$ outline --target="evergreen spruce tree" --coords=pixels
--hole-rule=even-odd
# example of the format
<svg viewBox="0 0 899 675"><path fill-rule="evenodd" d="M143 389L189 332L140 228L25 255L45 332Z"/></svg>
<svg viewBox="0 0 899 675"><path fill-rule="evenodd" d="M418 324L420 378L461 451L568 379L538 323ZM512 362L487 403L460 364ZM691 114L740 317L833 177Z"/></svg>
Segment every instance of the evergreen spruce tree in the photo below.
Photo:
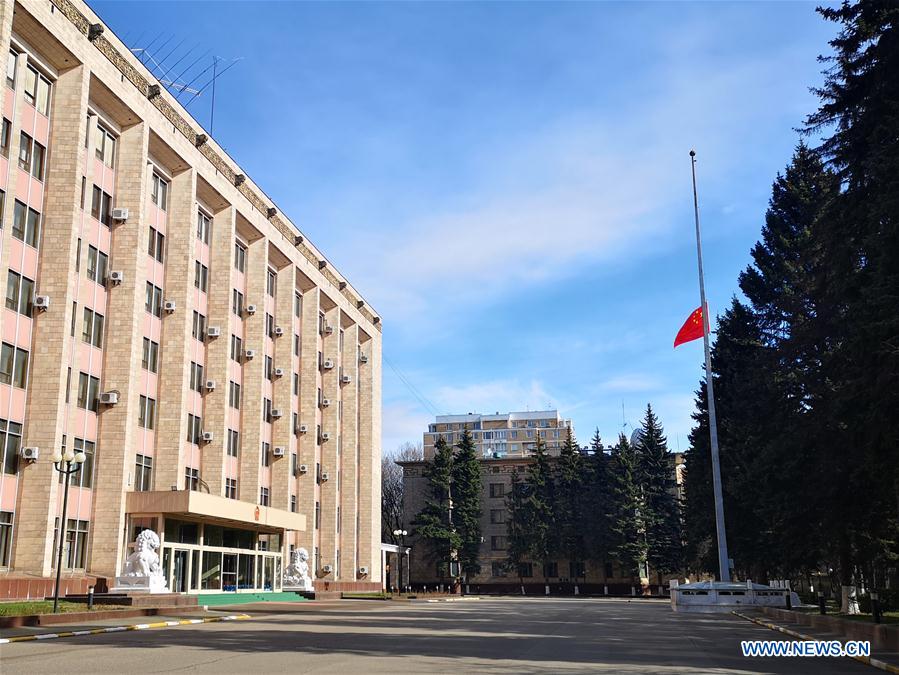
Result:
<svg viewBox="0 0 899 675"><path fill-rule="evenodd" d="M543 564L545 581L548 585L546 574L548 564L558 552L558 530L555 519L554 506L556 502L556 494L555 481L544 442L538 429L533 459L528 468L526 480L527 492L524 502L526 533L530 541L529 552L533 560Z"/></svg>
<svg viewBox="0 0 899 675"><path fill-rule="evenodd" d="M531 545L530 526L526 501L527 485L522 481L517 469L513 469L510 492L506 499L507 517L507 567L518 576L522 591L524 595L524 584L522 566L525 562L530 551Z"/></svg>
<svg viewBox="0 0 899 675"><path fill-rule="evenodd" d="M644 518L644 507L639 480L639 462L635 450L624 435L620 433L618 443L613 450L614 506L611 530L614 538L614 555L624 568L630 570L633 576L639 577L647 558L646 529Z"/></svg>
<svg viewBox="0 0 899 675"><path fill-rule="evenodd" d="M412 522L414 533L425 545L428 557L434 562L445 563L451 560L454 554L461 546L461 538L450 521L450 500L453 465L453 453L443 436L439 436L435 443L435 454L433 459L425 463L424 476L427 480L427 497L422 509Z"/></svg>
<svg viewBox="0 0 899 675"><path fill-rule="evenodd" d="M579 576L576 566L584 561L585 553L584 526L584 490L583 459L569 426L556 468L556 498L554 506L555 520L559 535L559 553L568 560L573 572L572 576L576 583Z"/></svg>
<svg viewBox="0 0 899 675"><path fill-rule="evenodd" d="M665 573L677 572L683 568L683 544L680 507L675 490L674 468L662 427L651 406L647 405L646 413L642 422L642 433L636 445L638 480L642 489L643 517L648 563L654 571Z"/></svg>
<svg viewBox="0 0 899 675"><path fill-rule="evenodd" d="M457 446L451 471L452 480L453 520L460 544L457 552L461 570L467 584L470 577L479 573L481 568L479 562L481 542L481 496L482 492L481 467L475 444L470 432L466 427Z"/></svg>
<svg viewBox="0 0 899 675"><path fill-rule="evenodd" d="M581 523L587 557L594 561L604 562L610 560L612 543L611 523L614 503L612 477L609 457L604 451L599 430L596 429L591 441L589 454L585 462L583 504Z"/></svg>

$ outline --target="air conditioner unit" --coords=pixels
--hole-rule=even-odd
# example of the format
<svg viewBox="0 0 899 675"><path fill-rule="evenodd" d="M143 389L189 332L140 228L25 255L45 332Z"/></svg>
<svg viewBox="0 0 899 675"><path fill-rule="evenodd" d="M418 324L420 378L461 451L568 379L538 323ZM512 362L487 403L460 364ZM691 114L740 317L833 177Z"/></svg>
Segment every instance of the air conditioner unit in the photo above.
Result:
<svg viewBox="0 0 899 675"><path fill-rule="evenodd" d="M208 379L205 383L205 389L208 391L214 391L216 387L216 381L213 379Z"/></svg>
<svg viewBox="0 0 899 675"><path fill-rule="evenodd" d="M321 435L321 440L323 441L329 441L331 436L329 432L322 432Z"/></svg>
<svg viewBox="0 0 899 675"><path fill-rule="evenodd" d="M274 457L283 457L285 454L285 448L282 446L275 446L272 451L273 458Z"/></svg>
<svg viewBox="0 0 899 675"><path fill-rule="evenodd" d="M50 297L45 295L36 295L33 301L33 305L35 309L43 310L47 310L50 305Z"/></svg>
<svg viewBox="0 0 899 675"><path fill-rule="evenodd" d="M308 429L308 425L306 424L302 424L298 425L298 433L303 434L307 433Z"/></svg>
<svg viewBox="0 0 899 675"><path fill-rule="evenodd" d="M321 477L320 478L321 482L327 482L329 479L329 472L325 471L321 473Z"/></svg>
<svg viewBox="0 0 899 675"><path fill-rule="evenodd" d="M340 380L341 384L347 384L351 383L352 379L350 375L343 375Z"/></svg>
<svg viewBox="0 0 899 675"><path fill-rule="evenodd" d="M111 216L113 220L124 221L128 220L129 216L129 209L127 208L117 207L112 209Z"/></svg>
<svg viewBox="0 0 899 675"><path fill-rule="evenodd" d="M249 349L245 350L244 356L246 360L252 360L256 355L256 350L252 349Z"/></svg>
<svg viewBox="0 0 899 675"><path fill-rule="evenodd" d="M121 284L124 280L124 272L120 271L111 271L108 276L108 280L111 285L117 285Z"/></svg>
<svg viewBox="0 0 899 675"><path fill-rule="evenodd" d="M206 443L212 442L214 438L214 433L211 431L202 431L201 436L201 440Z"/></svg>
<svg viewBox="0 0 899 675"><path fill-rule="evenodd" d="M323 398L321 402L321 406L324 408L325 407L329 407L331 403L329 398Z"/></svg>
<svg viewBox="0 0 899 675"><path fill-rule="evenodd" d="M110 406L118 404L119 392L115 391L109 391L100 393L99 398L99 403L103 405L108 405Z"/></svg>
<svg viewBox="0 0 899 675"><path fill-rule="evenodd" d="M37 461L39 458L39 447L21 447L19 451L20 456L23 460L30 461Z"/></svg>
<svg viewBox="0 0 899 675"><path fill-rule="evenodd" d="M278 419L282 417L282 412L279 410L281 409L273 408L270 413L272 418L274 419Z"/></svg>
<svg viewBox="0 0 899 675"><path fill-rule="evenodd" d="M334 367L334 362L329 359L325 359L323 363L323 368L327 370L335 368Z"/></svg>
<svg viewBox="0 0 899 675"><path fill-rule="evenodd" d="M254 304L248 304L246 307L245 311L247 315L254 315L256 312L256 305Z"/></svg>
<svg viewBox="0 0 899 675"><path fill-rule="evenodd" d="M284 373L284 369L279 367L275 367L277 368L274 368L273 373L274 377L278 378L283 377Z"/></svg>
<svg viewBox="0 0 899 675"><path fill-rule="evenodd" d="M322 566L322 572L325 574L329 574L331 573L333 569L331 565L330 564L326 564Z"/></svg>
<svg viewBox="0 0 899 675"><path fill-rule="evenodd" d="M297 469L298 473L304 474L308 472L308 465L306 464L300 464Z"/></svg>
<svg viewBox="0 0 899 675"><path fill-rule="evenodd" d="M221 336L221 328L218 326L209 326L207 329L207 337L212 338L217 338Z"/></svg>
<svg viewBox="0 0 899 675"><path fill-rule="evenodd" d="M164 303L164 310L168 313L172 313L176 310L177 306L176 302L171 300L166 300Z"/></svg>
<svg viewBox="0 0 899 675"><path fill-rule="evenodd" d="M359 363L364 364L368 363L368 356L365 354L361 354L359 357Z"/></svg>
<svg viewBox="0 0 899 675"><path fill-rule="evenodd" d="M333 334L334 330L333 326L329 325L325 325L323 332L325 335L329 335Z"/></svg>
<svg viewBox="0 0 899 675"><path fill-rule="evenodd" d="M283 328L277 325L274 329L274 335L278 337L283 336L284 332Z"/></svg>
<svg viewBox="0 0 899 675"><path fill-rule="evenodd" d="M364 576L368 575L369 571L367 566L363 566L359 568L358 573L360 576Z"/></svg>

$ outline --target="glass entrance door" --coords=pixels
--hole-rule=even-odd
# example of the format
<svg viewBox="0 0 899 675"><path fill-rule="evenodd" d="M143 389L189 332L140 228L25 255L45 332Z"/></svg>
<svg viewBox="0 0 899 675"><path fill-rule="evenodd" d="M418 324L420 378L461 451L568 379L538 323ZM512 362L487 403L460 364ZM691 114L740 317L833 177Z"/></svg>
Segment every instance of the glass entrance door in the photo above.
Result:
<svg viewBox="0 0 899 675"><path fill-rule="evenodd" d="M169 589L173 592L187 592L189 583L189 551L185 549L174 549L173 554L173 562L172 581Z"/></svg>
<svg viewBox="0 0 899 675"><path fill-rule="evenodd" d="M222 589L225 591L236 591L238 578L238 554L231 554L227 553L223 555L222 576Z"/></svg>

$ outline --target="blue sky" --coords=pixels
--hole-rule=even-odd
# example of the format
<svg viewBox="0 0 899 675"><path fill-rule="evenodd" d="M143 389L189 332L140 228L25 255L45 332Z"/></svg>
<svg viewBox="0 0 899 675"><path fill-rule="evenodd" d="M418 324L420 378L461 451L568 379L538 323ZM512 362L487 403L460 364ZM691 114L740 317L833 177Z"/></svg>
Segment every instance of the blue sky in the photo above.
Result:
<svg viewBox="0 0 899 675"><path fill-rule="evenodd" d="M697 148L708 292L713 314L726 307L760 231L772 181L788 162L803 119L817 104L809 89L822 81L817 58L835 31L814 13L814 3L429 3L93 2L94 9L131 47L144 45L161 33L228 59L244 59L219 80L213 135L384 317L383 447L388 451L404 441L419 441L434 409L442 413L559 407L585 443L595 427L611 442L626 419L635 425L649 401L661 416L672 449L685 449L703 357L700 340L672 350L673 336L698 301L688 150ZM189 109L203 125L210 119L207 96L197 99ZM391 369L398 368L429 404L424 406Z"/></svg>

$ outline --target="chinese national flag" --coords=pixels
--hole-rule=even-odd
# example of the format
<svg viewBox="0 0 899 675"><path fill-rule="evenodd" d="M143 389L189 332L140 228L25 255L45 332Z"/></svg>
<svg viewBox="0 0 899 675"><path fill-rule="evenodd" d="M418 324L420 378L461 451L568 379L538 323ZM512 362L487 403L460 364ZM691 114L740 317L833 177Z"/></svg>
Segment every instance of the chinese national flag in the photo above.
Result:
<svg viewBox="0 0 899 675"><path fill-rule="evenodd" d="M703 317L702 307L699 307L691 313L677 334L673 344L675 348L681 344L702 338L704 334Z"/></svg>

